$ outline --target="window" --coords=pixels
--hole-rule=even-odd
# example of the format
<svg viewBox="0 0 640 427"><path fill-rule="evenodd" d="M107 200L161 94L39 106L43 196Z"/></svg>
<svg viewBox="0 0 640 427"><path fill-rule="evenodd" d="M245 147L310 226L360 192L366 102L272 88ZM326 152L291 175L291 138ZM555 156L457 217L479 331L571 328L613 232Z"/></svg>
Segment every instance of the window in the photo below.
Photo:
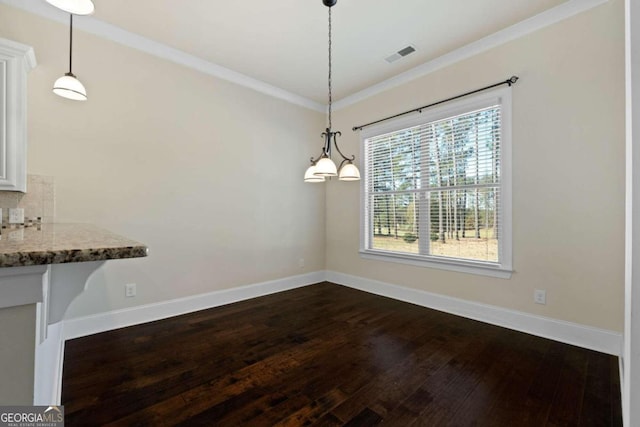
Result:
<svg viewBox="0 0 640 427"><path fill-rule="evenodd" d="M362 132L364 167L361 251L363 257L408 263L501 277L511 277L511 196L510 155L510 88L504 88L446 105L440 108L366 129Z"/></svg>

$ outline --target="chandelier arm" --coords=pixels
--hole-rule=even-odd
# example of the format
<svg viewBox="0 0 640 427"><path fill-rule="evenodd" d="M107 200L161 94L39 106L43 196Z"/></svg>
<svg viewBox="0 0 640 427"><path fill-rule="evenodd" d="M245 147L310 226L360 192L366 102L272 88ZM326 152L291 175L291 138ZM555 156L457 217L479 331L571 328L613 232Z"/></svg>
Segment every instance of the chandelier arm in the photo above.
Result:
<svg viewBox="0 0 640 427"><path fill-rule="evenodd" d="M314 166L322 157L323 159L324 154L324 150L323 148L323 152L319 154L316 158L312 157L311 156L310 161Z"/></svg>
<svg viewBox="0 0 640 427"><path fill-rule="evenodd" d="M338 168L337 168L338 170L342 169L342 168L345 163L345 162L350 163L355 159L346 159L346 158L342 160Z"/></svg>
<svg viewBox="0 0 640 427"><path fill-rule="evenodd" d="M329 128L327 128L321 135L325 140L325 142L323 148L323 154L327 156L327 157L331 157L331 137L333 134Z"/></svg>
<svg viewBox="0 0 640 427"><path fill-rule="evenodd" d="M355 155L352 155L351 158L348 157L343 154L339 148L337 141L337 136L341 136L342 135L340 131L338 131L333 133L333 137L334 145L336 149L343 159L343 163L345 161L353 162L355 159Z"/></svg>
<svg viewBox="0 0 640 427"><path fill-rule="evenodd" d="M322 147L322 151L316 158L312 157L310 159L312 165L315 165L321 158L326 156L330 158L330 148L331 147L327 148L326 144ZM325 137L326 133L322 133L322 137L326 139Z"/></svg>

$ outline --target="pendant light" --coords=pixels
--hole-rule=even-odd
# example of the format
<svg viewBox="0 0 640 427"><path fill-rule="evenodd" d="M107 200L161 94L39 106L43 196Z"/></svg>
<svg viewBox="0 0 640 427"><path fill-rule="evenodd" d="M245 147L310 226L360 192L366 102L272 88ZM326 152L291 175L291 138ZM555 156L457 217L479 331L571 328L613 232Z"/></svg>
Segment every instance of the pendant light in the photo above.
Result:
<svg viewBox="0 0 640 427"><path fill-rule="evenodd" d="M53 86L53 92L62 97L73 100L83 101L87 100L87 94L84 86L76 77L72 72L72 55L73 33L73 14L70 14L70 35L69 58L69 72L65 73L65 75L56 80Z"/></svg>
<svg viewBox="0 0 640 427"><path fill-rule="evenodd" d="M62 10L71 14L82 15L86 15L93 14L95 9L94 5L92 0L45 0L50 4Z"/></svg>
<svg viewBox="0 0 640 427"><path fill-rule="evenodd" d="M340 150L337 143L337 137L342 135L339 131L333 132L332 129L332 28L331 9L337 2L337 0L323 0L323 4L328 7L328 53L329 61L328 84L328 126L325 131L321 135L325 140L322 152L317 158L310 158L311 165L305 173L304 181L313 183L324 182L326 177L338 176L339 180L346 181L356 181L360 179L360 173L354 162L356 156L346 157ZM338 168L331 158L332 150L332 144L342 159Z"/></svg>

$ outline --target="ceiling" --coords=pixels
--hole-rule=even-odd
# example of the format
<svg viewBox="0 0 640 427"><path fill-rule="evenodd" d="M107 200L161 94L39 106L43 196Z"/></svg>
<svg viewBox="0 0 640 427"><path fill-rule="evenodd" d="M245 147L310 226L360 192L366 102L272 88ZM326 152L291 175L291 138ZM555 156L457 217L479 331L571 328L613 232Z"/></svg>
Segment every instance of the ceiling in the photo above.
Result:
<svg viewBox="0 0 640 427"><path fill-rule="evenodd" d="M328 10L320 0L281 0L276 2L249 0L224 2L207 0L94 0L96 7L95 18L151 39L322 104L327 103L327 54ZM333 8L333 88L334 100L339 100L484 37L566 2L567 0L403 0L392 1L371 0L340 0ZM390 65L383 59L409 44L414 45L418 51Z"/></svg>
<svg viewBox="0 0 640 427"><path fill-rule="evenodd" d="M140 36L158 44L147 50L157 55L158 47L170 47L193 56L184 63L203 60L213 69L222 67L254 80L250 87L266 83L271 86L266 92L280 91L295 102L319 108L327 103L328 8L319 0L281 0L274 2L259 0L228 1L200 0L93 0L97 8L94 16L78 18L73 25L125 44L126 40ZM333 8L333 89L334 101L356 96L396 76L425 67L432 61L509 27L512 38L599 4L607 0L339 0ZM0 0L4 3L63 22L66 16L43 0ZM385 58L410 44L416 47L416 52L391 64L386 62ZM121 35L113 38L110 33Z"/></svg>

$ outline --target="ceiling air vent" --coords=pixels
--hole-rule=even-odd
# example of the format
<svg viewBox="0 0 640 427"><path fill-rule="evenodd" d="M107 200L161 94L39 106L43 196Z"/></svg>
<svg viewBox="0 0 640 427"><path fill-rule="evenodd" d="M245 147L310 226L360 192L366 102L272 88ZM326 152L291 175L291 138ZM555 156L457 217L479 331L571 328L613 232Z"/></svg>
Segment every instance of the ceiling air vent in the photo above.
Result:
<svg viewBox="0 0 640 427"><path fill-rule="evenodd" d="M403 48L391 55L384 59L389 63L392 63L416 51L415 47L411 45L408 46Z"/></svg>

